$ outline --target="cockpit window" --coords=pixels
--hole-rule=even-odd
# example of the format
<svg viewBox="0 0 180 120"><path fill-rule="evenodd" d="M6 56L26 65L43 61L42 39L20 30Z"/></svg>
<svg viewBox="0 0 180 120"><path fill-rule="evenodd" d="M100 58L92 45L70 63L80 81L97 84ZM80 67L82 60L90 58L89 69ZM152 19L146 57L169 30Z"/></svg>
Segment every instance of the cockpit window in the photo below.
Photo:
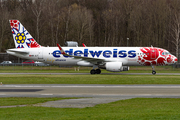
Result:
<svg viewBox="0 0 180 120"><path fill-rule="evenodd" d="M163 52L162 55L170 55L170 53L168 52Z"/></svg>

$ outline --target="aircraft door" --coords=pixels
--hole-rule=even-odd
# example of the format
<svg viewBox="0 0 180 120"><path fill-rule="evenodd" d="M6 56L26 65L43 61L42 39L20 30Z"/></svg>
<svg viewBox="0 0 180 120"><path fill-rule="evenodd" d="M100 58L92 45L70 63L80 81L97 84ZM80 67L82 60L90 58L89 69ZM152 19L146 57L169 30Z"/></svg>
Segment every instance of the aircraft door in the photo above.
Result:
<svg viewBox="0 0 180 120"><path fill-rule="evenodd" d="M38 59L43 59L43 49L41 47L38 52Z"/></svg>
<svg viewBox="0 0 180 120"><path fill-rule="evenodd" d="M152 49L154 50L151 50L151 59L156 59L156 49Z"/></svg>

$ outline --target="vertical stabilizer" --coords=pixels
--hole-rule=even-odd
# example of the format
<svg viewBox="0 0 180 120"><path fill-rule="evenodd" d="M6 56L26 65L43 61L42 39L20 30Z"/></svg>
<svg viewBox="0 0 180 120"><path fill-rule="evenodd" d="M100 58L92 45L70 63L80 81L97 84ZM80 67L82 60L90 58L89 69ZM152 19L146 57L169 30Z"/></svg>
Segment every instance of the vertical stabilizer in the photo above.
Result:
<svg viewBox="0 0 180 120"><path fill-rule="evenodd" d="M12 32L15 45L16 48L37 48L41 47L29 33L24 27L18 20L9 20L11 27Z"/></svg>

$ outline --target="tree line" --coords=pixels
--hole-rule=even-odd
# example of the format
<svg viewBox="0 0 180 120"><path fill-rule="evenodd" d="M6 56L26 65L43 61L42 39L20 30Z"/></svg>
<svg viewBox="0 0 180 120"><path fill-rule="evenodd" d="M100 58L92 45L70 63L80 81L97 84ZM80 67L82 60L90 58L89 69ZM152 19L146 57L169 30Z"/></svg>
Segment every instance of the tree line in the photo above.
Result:
<svg viewBox="0 0 180 120"><path fill-rule="evenodd" d="M62 45L67 41L77 41L79 44L84 43L88 46L151 46L165 48L178 57L179 50L180 34L180 0L4 0L0 2L0 52L4 52L6 49L14 47L14 44L11 32L9 23L9 19L18 19L26 28L36 40L36 41L43 46L56 46L56 43L60 43Z"/></svg>

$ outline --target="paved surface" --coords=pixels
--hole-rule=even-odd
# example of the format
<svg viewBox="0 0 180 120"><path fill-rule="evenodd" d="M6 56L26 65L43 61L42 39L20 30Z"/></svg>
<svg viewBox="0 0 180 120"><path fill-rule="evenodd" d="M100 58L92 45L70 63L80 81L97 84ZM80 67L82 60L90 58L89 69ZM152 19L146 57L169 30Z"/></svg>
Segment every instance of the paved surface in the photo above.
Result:
<svg viewBox="0 0 180 120"><path fill-rule="evenodd" d="M63 108L79 108L92 107L98 104L101 104L113 102L120 100L128 99L131 97L125 97L123 98L88 98L74 99L64 100L54 101L50 101L48 102L35 105L36 106L50 107Z"/></svg>
<svg viewBox="0 0 180 120"><path fill-rule="evenodd" d="M20 97L32 97L36 96L43 97L41 96L50 97L57 97L55 96L64 97L92 97L96 96L97 97L104 96L108 97L109 96L155 96L180 96L180 85L108 85L80 84L22 84L16 85L0 85L0 97L11 97L15 96Z"/></svg>
<svg viewBox="0 0 180 120"><path fill-rule="evenodd" d="M81 84L79 85L73 84L24 84L22 85L0 85L0 97L84 97L80 99L66 100L65 100L49 102L43 104L39 104L36 106L57 107L74 107L79 108L88 107L92 107L97 104L107 103L112 102L119 100L134 98L139 97L146 97L151 98L155 97L162 98L180 98L180 85L91 85Z"/></svg>

